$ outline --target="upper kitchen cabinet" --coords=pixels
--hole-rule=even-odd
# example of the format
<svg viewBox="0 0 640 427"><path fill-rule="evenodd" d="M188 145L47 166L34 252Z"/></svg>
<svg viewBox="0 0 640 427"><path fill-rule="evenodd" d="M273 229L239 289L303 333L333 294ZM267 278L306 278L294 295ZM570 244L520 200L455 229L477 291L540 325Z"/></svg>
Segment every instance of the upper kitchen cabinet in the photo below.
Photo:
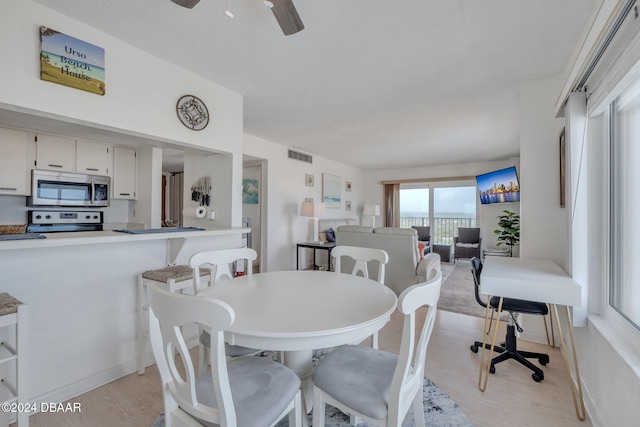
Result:
<svg viewBox="0 0 640 427"><path fill-rule="evenodd" d="M49 170L53 170L63 172L75 172L76 156L76 143L75 139L60 137L49 135L39 134L36 138L36 169Z"/></svg>
<svg viewBox="0 0 640 427"><path fill-rule="evenodd" d="M110 147L104 144L79 140L76 141L76 172L99 175L109 175L109 163L110 165L109 151Z"/></svg>
<svg viewBox="0 0 640 427"><path fill-rule="evenodd" d="M129 148L117 146L113 148L113 180L112 184L113 190L112 198L117 199L127 199L134 200L136 197L135 191L136 185L137 163L136 158L136 150Z"/></svg>
<svg viewBox="0 0 640 427"><path fill-rule="evenodd" d="M28 134L22 131L0 128L0 195L29 195L29 180L28 153Z"/></svg>

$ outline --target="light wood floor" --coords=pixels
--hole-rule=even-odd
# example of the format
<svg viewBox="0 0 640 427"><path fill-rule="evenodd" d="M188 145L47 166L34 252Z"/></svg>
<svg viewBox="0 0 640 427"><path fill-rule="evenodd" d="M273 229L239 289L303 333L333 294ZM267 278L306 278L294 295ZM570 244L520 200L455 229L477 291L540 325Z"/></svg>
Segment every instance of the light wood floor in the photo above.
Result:
<svg viewBox="0 0 640 427"><path fill-rule="evenodd" d="M490 376L487 390L483 393L477 389L477 382L480 356L471 352L469 348L473 341L482 337L483 319L447 312L440 310L428 350L426 375L457 402L464 411L474 426L572 426L591 427L589 420L581 422L575 416L567 377L559 349L552 349L543 345L521 342L520 347L527 350L547 352L550 356L550 364L543 368L545 375L545 380L538 384L532 380L530 371L513 361L504 362L496 366L496 374ZM131 374L111 383L70 400L81 404L82 413L40 413L30 417L30 425L34 427L149 426L162 410L162 398L160 393L159 378L155 365L147 368L145 375ZM379 334L381 349L398 352L402 318L394 315L391 321Z"/></svg>

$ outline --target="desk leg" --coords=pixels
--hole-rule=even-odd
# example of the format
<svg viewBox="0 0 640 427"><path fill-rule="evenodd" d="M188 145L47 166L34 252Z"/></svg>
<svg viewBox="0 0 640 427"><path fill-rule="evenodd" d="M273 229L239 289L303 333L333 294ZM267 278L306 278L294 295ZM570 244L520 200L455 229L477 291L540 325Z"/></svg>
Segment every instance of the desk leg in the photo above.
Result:
<svg viewBox="0 0 640 427"><path fill-rule="evenodd" d="M499 324L503 301L502 297L500 298L499 303L491 348L489 351L489 357L487 363L484 362L487 336L489 332L487 328L487 324L489 320L490 312L490 302L491 296L487 296L487 302L485 320L482 349L481 351L480 368L478 380L478 387L482 393L485 391L487 386L488 377L490 373L490 368L497 337L498 328ZM483 377L483 369L484 371L484 382L482 381ZM493 317L492 313L490 317Z"/></svg>
<svg viewBox="0 0 640 427"><path fill-rule="evenodd" d="M303 415L303 426L307 426L308 423L306 414L310 413L313 406L313 383L311 379L311 376L313 372L313 351L310 350L306 351L288 351L284 352L284 365L289 368L298 375L301 381Z"/></svg>
<svg viewBox="0 0 640 427"><path fill-rule="evenodd" d="M299 270L299 258L300 248L298 245L296 248L296 270Z"/></svg>
<svg viewBox="0 0 640 427"><path fill-rule="evenodd" d="M558 314L557 305L552 304L553 313L555 314L556 322L558 326L561 350L569 380L575 411L577 416L580 421L584 421L586 417L583 394L575 344L571 314L568 306L565 306L568 325L568 329L573 360L573 364L575 369L575 379L572 372L568 354L567 353L566 343L563 334L562 327Z"/></svg>

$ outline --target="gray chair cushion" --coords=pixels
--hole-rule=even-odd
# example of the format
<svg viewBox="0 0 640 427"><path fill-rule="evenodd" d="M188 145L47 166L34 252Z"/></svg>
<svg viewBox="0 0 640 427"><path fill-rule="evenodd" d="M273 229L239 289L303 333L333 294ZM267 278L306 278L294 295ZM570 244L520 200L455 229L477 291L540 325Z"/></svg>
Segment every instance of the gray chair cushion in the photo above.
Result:
<svg viewBox="0 0 640 427"><path fill-rule="evenodd" d="M357 345L346 345L335 350L320 360L312 376L314 384L324 392L353 409L374 419L383 419L387 416L390 385L397 362L397 355L368 347Z"/></svg>
<svg viewBox="0 0 640 427"><path fill-rule="evenodd" d="M237 426L246 426L265 427L274 423L292 400L300 387L300 380L294 372L280 364L263 357L246 357L232 360L228 365L228 371L230 386L237 418ZM217 404L210 371L196 379L196 392L200 403L216 408ZM212 425L210 422L204 425Z"/></svg>

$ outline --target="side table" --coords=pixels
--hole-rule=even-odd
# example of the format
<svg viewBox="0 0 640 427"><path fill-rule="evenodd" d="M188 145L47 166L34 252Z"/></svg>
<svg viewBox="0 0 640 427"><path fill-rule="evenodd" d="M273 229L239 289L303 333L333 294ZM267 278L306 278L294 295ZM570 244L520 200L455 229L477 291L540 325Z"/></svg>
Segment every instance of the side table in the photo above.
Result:
<svg viewBox="0 0 640 427"><path fill-rule="evenodd" d="M433 244L432 247L433 252L434 252L440 255L441 261L442 262L450 262L451 260L451 244Z"/></svg>
<svg viewBox="0 0 640 427"><path fill-rule="evenodd" d="M304 242L302 243L297 243L296 256L296 269L299 270L300 248L311 248L313 253L313 265L315 270L315 258L316 250L326 250L328 258L328 270L331 270L331 261L330 254L333 248L335 248L336 244L335 242L329 242L325 243L317 242Z"/></svg>
<svg viewBox="0 0 640 427"><path fill-rule="evenodd" d="M482 252L483 256L483 261L488 256L490 256L511 257L511 255L508 248L489 247L491 248L484 249Z"/></svg>

